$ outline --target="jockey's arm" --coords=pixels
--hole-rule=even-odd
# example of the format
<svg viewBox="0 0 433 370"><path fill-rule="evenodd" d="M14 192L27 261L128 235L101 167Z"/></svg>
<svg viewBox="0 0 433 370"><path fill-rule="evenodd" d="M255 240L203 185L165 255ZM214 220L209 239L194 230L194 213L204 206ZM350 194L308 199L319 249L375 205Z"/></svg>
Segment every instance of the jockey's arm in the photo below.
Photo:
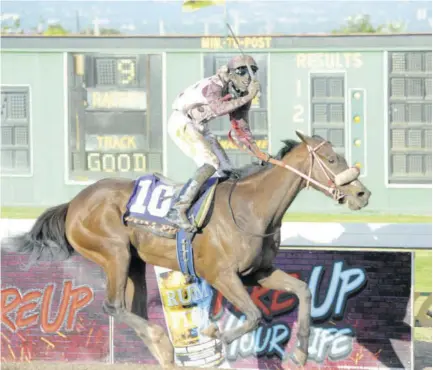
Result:
<svg viewBox="0 0 433 370"><path fill-rule="evenodd" d="M244 105L250 102L253 98L252 96L248 95L234 99L229 100L223 99L222 94L222 87L214 83L210 83L210 84L203 88L203 96L207 99L209 108L213 114L217 117L223 116L227 114L231 113L235 111Z"/></svg>
<svg viewBox="0 0 433 370"><path fill-rule="evenodd" d="M232 128L235 132L236 140L244 144L262 161L269 161L270 155L261 151L256 142L251 131L249 123L249 113L251 105L251 100L249 103L234 111L230 115L230 119Z"/></svg>
<svg viewBox="0 0 433 370"><path fill-rule="evenodd" d="M251 105L251 101L240 108L239 108L229 114L231 125L238 139L242 139L246 140L250 143L254 143L253 136L249 124L249 112Z"/></svg>

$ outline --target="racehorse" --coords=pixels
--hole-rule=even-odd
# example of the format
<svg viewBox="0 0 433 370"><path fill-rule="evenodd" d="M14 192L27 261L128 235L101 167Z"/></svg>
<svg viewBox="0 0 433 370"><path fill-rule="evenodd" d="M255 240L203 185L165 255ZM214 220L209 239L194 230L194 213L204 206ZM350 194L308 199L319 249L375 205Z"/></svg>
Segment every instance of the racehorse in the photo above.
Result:
<svg viewBox="0 0 433 370"><path fill-rule="evenodd" d="M284 140L284 146L269 163L249 165L238 170L238 178L227 177L217 184L213 196L213 205L206 224L195 236L192 242L194 263L197 275L204 279L245 315L243 325L222 333L214 323L204 333L227 344L256 328L261 320L261 312L253 302L244 286L246 280L268 289L283 290L296 295L299 301L298 317L297 348L283 359L285 367L290 358L297 364L304 365L307 359L310 328L311 294L306 283L274 267L273 262L280 246L280 230L284 214L302 189L312 187L341 204L346 204L353 211L367 206L371 193L358 179L359 173L348 167L346 160L334 151L331 143L318 136L311 137L295 131L301 141ZM180 271L176 251L176 241L146 229L121 222L136 182L128 179L107 178L96 182L82 190L69 202L48 209L38 218L30 231L6 240L6 247L18 253L30 253L30 264L40 260L63 260L76 252L102 267L107 277L106 297L103 304L104 312L133 328L163 368L174 367L173 347L163 328L147 321L145 270L146 263Z"/></svg>

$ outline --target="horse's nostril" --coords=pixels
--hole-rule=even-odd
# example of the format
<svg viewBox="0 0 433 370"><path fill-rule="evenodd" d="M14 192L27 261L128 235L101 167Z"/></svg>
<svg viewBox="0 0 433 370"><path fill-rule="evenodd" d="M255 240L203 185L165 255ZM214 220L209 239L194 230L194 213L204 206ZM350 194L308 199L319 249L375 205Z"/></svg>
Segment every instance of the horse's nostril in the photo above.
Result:
<svg viewBox="0 0 433 370"><path fill-rule="evenodd" d="M363 197L365 194L365 192L361 191L359 193L358 191L356 195L358 196L356 197Z"/></svg>

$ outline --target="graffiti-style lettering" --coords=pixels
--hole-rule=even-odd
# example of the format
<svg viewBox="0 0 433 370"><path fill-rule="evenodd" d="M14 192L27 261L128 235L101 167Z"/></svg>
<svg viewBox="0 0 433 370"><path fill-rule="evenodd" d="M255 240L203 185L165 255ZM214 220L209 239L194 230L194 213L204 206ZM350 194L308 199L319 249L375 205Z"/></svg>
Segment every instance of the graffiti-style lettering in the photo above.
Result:
<svg viewBox="0 0 433 370"><path fill-rule="evenodd" d="M16 327L27 327L32 325L37 322L38 314L31 312L38 307L39 303L38 301L42 294L38 291L30 291L23 297L22 302L28 302L21 305L17 311L16 318Z"/></svg>
<svg viewBox="0 0 433 370"><path fill-rule="evenodd" d="M341 319L342 317L349 297L363 288L366 282L366 274L364 270L360 268L352 268L343 271L344 263L341 261L334 263L332 274L329 285L327 289L326 296L322 304L318 303L319 297L320 283L323 278L324 270L324 266L314 266L309 282L309 287L312 294L312 308L311 315L313 319L327 319L332 316L336 319Z"/></svg>
<svg viewBox="0 0 433 370"><path fill-rule="evenodd" d="M73 289L72 281L65 281L63 285L62 294L55 318L51 319L52 314L51 311L55 288L55 284L49 284L41 291L31 290L23 294L15 287L2 289L1 306L1 323L12 332L15 332L40 323L41 330L46 333L52 333L56 332L63 326L66 331L71 331L74 329L77 313L86 306L93 300L93 292L88 286L81 286Z"/></svg>
<svg viewBox="0 0 433 370"><path fill-rule="evenodd" d="M252 332L246 334L234 341L228 346L226 355L229 360L236 360L239 354L243 357L254 356L276 356L283 360L285 353L285 347L290 339L291 331L286 323L272 321L272 324L260 324L258 328ZM283 291L272 290L257 286L247 288L251 298L255 304L261 311L265 320L270 321L277 316L291 312L296 306L297 302L296 298L293 294ZM237 308L227 303L221 293L217 292L213 295L211 307L211 316L212 320L221 320L224 313L224 307L228 308L231 314L224 324L224 331L232 329L241 326L245 319L244 314ZM288 274L299 279L300 275L297 273Z"/></svg>
<svg viewBox="0 0 433 370"><path fill-rule="evenodd" d="M8 288L2 290L1 299L1 322L13 331L17 330L14 322L9 318L8 314L13 311L22 303L24 304L17 310L16 321L18 325L32 325L33 323L32 316L25 317L25 312L30 311L37 307L29 307L31 300L38 298L42 295L40 292L36 292L38 296L35 297L33 293L35 292L28 292L25 296L21 297L19 290L16 288ZM29 299L30 295L32 299Z"/></svg>
<svg viewBox="0 0 433 370"><path fill-rule="evenodd" d="M272 290L265 288L256 286L248 289L251 298L255 304L260 310L264 318L269 321L275 317L292 311L296 306L297 301L295 296L293 294L283 291ZM223 314L223 308L225 305L230 306L220 292L216 292L212 298L211 309L211 316L212 320L217 320L221 318ZM237 317L241 317L244 314L235 307L231 310ZM298 278L301 276L297 273L290 273L289 275Z"/></svg>
<svg viewBox="0 0 433 370"><path fill-rule="evenodd" d="M293 295L283 291L270 290L260 287L247 288L251 298L262 313L264 318L271 322L267 324L262 324L254 331L244 335L230 344L227 348L227 355L229 360L236 360L239 355L243 357L254 356L276 356L283 360L285 356L285 347L291 336L291 330L285 322L271 321L277 316L293 311L297 305L297 300ZM320 265L313 268L309 280L309 288L312 294L312 308L311 316L314 321L332 318L342 320L346 307L347 301L354 293L359 292L366 284L366 272L360 268L352 268L344 269L344 262L338 261L333 264L328 286L323 286L325 267ZM326 359L337 361L349 356L353 349L353 341L354 333L351 328L321 327L312 327L309 344L310 350L309 359L321 363ZM215 291L212 302L211 320L222 320L225 306L231 314L223 324L225 331L242 325L245 319L244 314L234 307L226 303L222 295ZM289 275L299 278L299 273ZM320 294L324 289L326 293L324 296ZM322 302L318 303L321 296Z"/></svg>
<svg viewBox="0 0 433 370"><path fill-rule="evenodd" d="M309 346L309 359L319 363L321 363L327 358L333 361L341 360L349 356L353 348L353 340L354 334L351 328L338 329L333 327L327 328L312 327L311 330Z"/></svg>
<svg viewBox="0 0 433 370"><path fill-rule="evenodd" d="M332 344L331 349L328 354L329 358L333 361L336 361L347 358L351 353L353 349L353 343L355 335L354 331L350 328L343 328L336 333Z"/></svg>
<svg viewBox="0 0 433 370"><path fill-rule="evenodd" d="M232 342L227 348L226 357L229 361L233 361L237 359L239 355L245 358L249 356L261 356L266 354L268 356L277 356L281 359L283 359L285 354L285 347L290 338L290 329L286 323L282 322L276 322L271 325L263 324L253 331L244 335L240 338ZM231 315L224 325L224 331L233 329L242 325L245 320L245 316L239 319L235 316Z"/></svg>

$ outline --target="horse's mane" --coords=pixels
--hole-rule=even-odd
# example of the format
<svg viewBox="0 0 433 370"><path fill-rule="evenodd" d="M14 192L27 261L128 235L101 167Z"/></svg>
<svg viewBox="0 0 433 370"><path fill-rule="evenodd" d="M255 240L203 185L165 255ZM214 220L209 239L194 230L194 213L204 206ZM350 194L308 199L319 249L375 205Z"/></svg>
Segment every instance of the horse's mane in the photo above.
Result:
<svg viewBox="0 0 433 370"><path fill-rule="evenodd" d="M230 177L234 179L238 176L240 180L254 174L268 169L273 167L274 165L270 163L265 163L261 164L257 162L255 163L248 164L240 168L236 169L234 173ZM284 145L273 158L280 160L295 147L300 144L300 142L292 139L282 140Z"/></svg>

